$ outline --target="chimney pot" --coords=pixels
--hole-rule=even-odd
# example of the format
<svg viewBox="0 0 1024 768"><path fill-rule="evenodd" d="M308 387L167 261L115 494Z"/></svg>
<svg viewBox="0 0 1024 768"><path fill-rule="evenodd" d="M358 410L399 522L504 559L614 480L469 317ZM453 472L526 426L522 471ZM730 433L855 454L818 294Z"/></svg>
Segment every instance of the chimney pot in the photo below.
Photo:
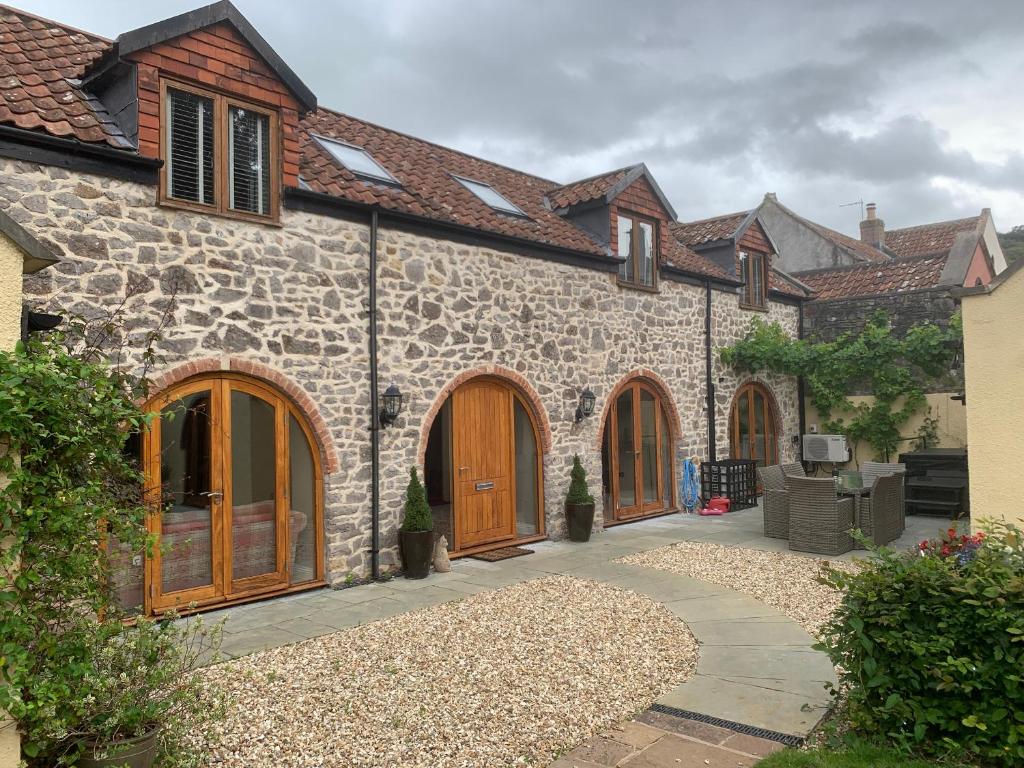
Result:
<svg viewBox="0 0 1024 768"><path fill-rule="evenodd" d="M876 204L872 202L866 205L866 218L860 224L861 241L871 245L880 250L884 247L885 235L884 221L878 218Z"/></svg>

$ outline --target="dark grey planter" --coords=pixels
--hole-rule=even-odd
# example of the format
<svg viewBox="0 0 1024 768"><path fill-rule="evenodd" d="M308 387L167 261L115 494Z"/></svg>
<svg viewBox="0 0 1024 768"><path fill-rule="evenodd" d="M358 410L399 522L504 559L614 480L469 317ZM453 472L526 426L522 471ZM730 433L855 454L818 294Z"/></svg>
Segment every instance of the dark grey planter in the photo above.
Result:
<svg viewBox="0 0 1024 768"><path fill-rule="evenodd" d="M157 758L159 726L147 733L137 737L117 741L106 744L89 744L76 764L82 768L152 768ZM96 752L108 756L100 758L94 756Z"/></svg>
<svg viewBox="0 0 1024 768"><path fill-rule="evenodd" d="M428 577L433 554L434 542L434 531L418 531L412 532L400 531L400 546L405 577L412 579L421 579Z"/></svg>
<svg viewBox="0 0 1024 768"><path fill-rule="evenodd" d="M592 531L595 508L595 503L581 504L572 504L567 502L565 506L569 540L577 542L588 542Z"/></svg>

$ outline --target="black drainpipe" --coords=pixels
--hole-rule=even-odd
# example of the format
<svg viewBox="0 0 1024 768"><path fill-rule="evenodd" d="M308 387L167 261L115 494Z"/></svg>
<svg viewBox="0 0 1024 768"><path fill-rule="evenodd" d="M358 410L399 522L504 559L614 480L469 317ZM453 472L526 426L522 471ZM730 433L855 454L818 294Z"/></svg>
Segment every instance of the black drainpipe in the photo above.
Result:
<svg viewBox="0 0 1024 768"><path fill-rule="evenodd" d="M380 415L378 405L378 348L376 315L377 311L377 251L378 211L372 210L370 216L369 251L369 348L370 366L371 438L372 485L371 490L371 579L378 580L380 576L379 551L380 464L379 457Z"/></svg>
<svg viewBox="0 0 1024 768"><path fill-rule="evenodd" d="M798 452L802 460L802 438L806 431L805 404L805 384L804 379L801 375L797 380L798 390L798 417L799 421ZM798 339L804 339L804 302L798 302Z"/></svg>
<svg viewBox="0 0 1024 768"><path fill-rule="evenodd" d="M717 461L715 403L715 386L713 378L712 323L712 290L710 281L705 281L705 291L706 295L705 308L706 312L705 321L706 388L707 396L708 431L708 452L707 461Z"/></svg>

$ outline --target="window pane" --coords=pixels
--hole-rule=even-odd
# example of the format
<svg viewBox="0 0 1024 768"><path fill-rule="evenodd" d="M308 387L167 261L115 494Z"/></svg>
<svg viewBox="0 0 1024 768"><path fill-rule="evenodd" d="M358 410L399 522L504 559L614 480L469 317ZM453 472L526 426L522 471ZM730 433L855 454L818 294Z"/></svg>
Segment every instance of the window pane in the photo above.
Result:
<svg viewBox="0 0 1024 768"><path fill-rule="evenodd" d="M324 137L316 136L317 142L327 150L336 161L358 176L363 176L391 183L397 183L396 179L368 153L364 149L328 139Z"/></svg>
<svg viewBox="0 0 1024 768"><path fill-rule="evenodd" d="M534 535L538 530L538 490L537 486L538 468L538 459L534 432L529 416L517 398L514 401L514 415L516 486L516 530L519 537Z"/></svg>
<svg viewBox="0 0 1024 768"><path fill-rule="evenodd" d="M277 536L275 406L247 393L233 390L231 394L231 429L232 577L237 580L275 572L277 568Z"/></svg>
<svg viewBox="0 0 1024 768"><path fill-rule="evenodd" d="M636 456L634 444L633 391L630 387L617 398L616 404L618 465L619 507L633 507L636 503L635 480L635 466Z"/></svg>
<svg viewBox="0 0 1024 768"><path fill-rule="evenodd" d="M465 179L459 177L455 177L460 183L468 189L481 200L494 209L508 213L525 215L521 209L503 196L492 187L486 184Z"/></svg>
<svg viewBox="0 0 1024 768"><path fill-rule="evenodd" d="M192 93L170 89L167 92L167 195L172 198L206 204L214 204L214 125L212 100Z"/></svg>
<svg viewBox="0 0 1024 768"><path fill-rule="evenodd" d="M210 392L199 392L177 401L162 410L160 434L161 442L160 466L163 496L165 504L161 519L161 585L163 594L212 584L212 530L210 485L211 463Z"/></svg>
<svg viewBox="0 0 1024 768"><path fill-rule="evenodd" d="M311 447L303 430L294 417L289 415L290 499L289 522L289 552L291 583L299 583L312 580L316 577L316 550L315 485L316 481L315 466Z"/></svg>
<svg viewBox="0 0 1024 768"><path fill-rule="evenodd" d="M740 274L740 279L743 284L743 301L750 304L750 262L748 254L740 252L739 256Z"/></svg>
<svg viewBox="0 0 1024 768"><path fill-rule="evenodd" d="M753 274L752 297L753 303L758 306L762 306L764 303L765 290L764 292L764 276L765 264L763 256L758 254L753 257Z"/></svg>
<svg viewBox="0 0 1024 768"><path fill-rule="evenodd" d="M632 240L632 231L633 223L631 219L621 216L617 216L617 249L619 257L625 259L625 263L619 265L619 277L625 281L633 281Z"/></svg>
<svg viewBox="0 0 1024 768"><path fill-rule="evenodd" d="M656 502L658 498L658 460L657 421L657 410L654 396L648 390L640 389L640 414L643 498L645 504Z"/></svg>
<svg viewBox="0 0 1024 768"><path fill-rule="evenodd" d="M270 214L270 148L269 137L270 131L269 116L238 107L229 107L229 158L230 166L229 189L229 205L231 209L266 215Z"/></svg>
<svg viewBox="0 0 1024 768"><path fill-rule="evenodd" d="M743 392L740 397L737 404L738 431L739 435L738 458L747 459L751 458L750 432L749 415L749 401L747 392Z"/></svg>
<svg viewBox="0 0 1024 768"><path fill-rule="evenodd" d="M661 447L663 467L663 503L665 508L671 507L673 494L673 471L674 455L671 446L671 437L664 406L661 406L660 413Z"/></svg>
<svg viewBox="0 0 1024 768"><path fill-rule="evenodd" d="M753 452L752 458L756 459L759 465L764 466L766 455L765 428L765 405L763 396L758 392L753 392L754 421Z"/></svg>
<svg viewBox="0 0 1024 768"><path fill-rule="evenodd" d="M640 260L639 267L639 282L644 285L653 286L654 252L654 231L652 225L642 221L639 225L639 239L637 251L637 255Z"/></svg>

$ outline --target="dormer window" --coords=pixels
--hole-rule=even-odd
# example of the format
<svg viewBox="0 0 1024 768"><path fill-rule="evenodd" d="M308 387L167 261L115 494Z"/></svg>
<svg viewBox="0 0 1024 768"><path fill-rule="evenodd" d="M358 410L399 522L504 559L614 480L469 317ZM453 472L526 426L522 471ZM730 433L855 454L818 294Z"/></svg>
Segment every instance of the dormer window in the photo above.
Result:
<svg viewBox="0 0 1024 768"><path fill-rule="evenodd" d="M743 285L740 303L745 308L762 310L766 308L767 300L766 258L764 254L754 252L750 253L739 251L740 275Z"/></svg>
<svg viewBox="0 0 1024 768"><path fill-rule="evenodd" d="M491 186L484 183L453 175L456 180L483 202L498 212L524 217L528 217L524 211L506 198Z"/></svg>
<svg viewBox="0 0 1024 768"><path fill-rule="evenodd" d="M401 185L394 177L363 148L333 139L313 134L316 141L326 150L330 153L333 159L361 179L371 181L394 185Z"/></svg>
<svg viewBox="0 0 1024 768"><path fill-rule="evenodd" d="M163 123L161 200L164 204L247 218L276 219L279 179L276 113L220 94L180 84L165 83L163 87Z"/></svg>
<svg viewBox="0 0 1024 768"><path fill-rule="evenodd" d="M656 246L657 225L654 221L619 213L617 217L617 250L619 257L625 260L619 267L619 283L654 289L657 257Z"/></svg>

